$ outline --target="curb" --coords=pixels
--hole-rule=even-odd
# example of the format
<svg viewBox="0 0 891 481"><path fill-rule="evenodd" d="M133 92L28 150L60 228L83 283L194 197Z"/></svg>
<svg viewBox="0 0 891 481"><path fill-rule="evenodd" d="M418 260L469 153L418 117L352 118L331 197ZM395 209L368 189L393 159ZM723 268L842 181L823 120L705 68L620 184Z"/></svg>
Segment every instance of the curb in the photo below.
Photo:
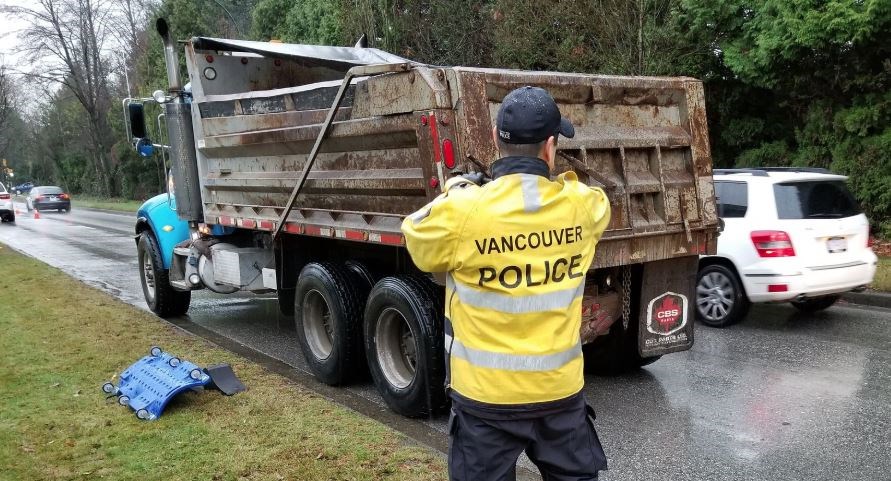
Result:
<svg viewBox="0 0 891 481"><path fill-rule="evenodd" d="M875 307L887 308L891 309L891 293L886 293L874 291L865 291L863 292L850 292L842 294L842 299L849 303Z"/></svg>

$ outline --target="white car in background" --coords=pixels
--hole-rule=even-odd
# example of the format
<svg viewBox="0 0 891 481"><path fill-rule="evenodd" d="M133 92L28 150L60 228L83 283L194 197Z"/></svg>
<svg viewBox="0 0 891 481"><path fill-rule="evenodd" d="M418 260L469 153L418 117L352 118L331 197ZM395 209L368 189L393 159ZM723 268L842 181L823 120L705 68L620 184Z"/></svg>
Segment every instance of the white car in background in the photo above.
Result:
<svg viewBox="0 0 891 481"><path fill-rule="evenodd" d="M764 168L760 169L717 169L713 172L719 217L724 220L724 228L718 239L717 255L702 257L697 281L697 316L705 325L723 328L739 321L747 314L751 302L790 302L801 311L812 312L828 308L835 303L843 292L862 289L874 279L878 259L869 246L869 223L846 186L847 177L833 174L823 169Z"/></svg>
<svg viewBox="0 0 891 481"><path fill-rule="evenodd" d="M0 222L15 222L15 210L12 195L1 182L0 185Z"/></svg>

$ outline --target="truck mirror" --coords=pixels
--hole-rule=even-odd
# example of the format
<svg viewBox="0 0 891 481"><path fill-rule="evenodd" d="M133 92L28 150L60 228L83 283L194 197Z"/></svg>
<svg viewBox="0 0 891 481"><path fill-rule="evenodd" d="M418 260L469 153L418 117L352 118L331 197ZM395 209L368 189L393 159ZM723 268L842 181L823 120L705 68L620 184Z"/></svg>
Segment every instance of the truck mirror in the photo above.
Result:
<svg viewBox="0 0 891 481"><path fill-rule="evenodd" d="M132 138L143 138L147 136L144 109L143 103L130 103L127 105L128 109L129 121Z"/></svg>

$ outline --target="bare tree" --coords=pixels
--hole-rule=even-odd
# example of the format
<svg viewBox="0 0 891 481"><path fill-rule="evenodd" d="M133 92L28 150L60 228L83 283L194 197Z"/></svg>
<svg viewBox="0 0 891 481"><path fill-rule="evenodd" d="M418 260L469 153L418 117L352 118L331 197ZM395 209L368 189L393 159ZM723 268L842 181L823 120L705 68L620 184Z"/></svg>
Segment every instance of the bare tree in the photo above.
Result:
<svg viewBox="0 0 891 481"><path fill-rule="evenodd" d="M8 128L10 118L13 112L12 91L12 80L4 65L0 64L0 158L5 152L11 139Z"/></svg>
<svg viewBox="0 0 891 481"><path fill-rule="evenodd" d="M34 69L21 72L29 77L61 85L74 95L87 114L93 164L101 191L107 195L115 193L114 168L111 164L108 149L110 143L107 116L110 105L108 82L109 69L107 56L102 52L109 44L113 12L106 0L35 0L31 7L6 6L0 11L18 16L30 23L21 33L20 51L26 55Z"/></svg>
<svg viewBox="0 0 891 481"><path fill-rule="evenodd" d="M117 20L109 24L112 29L117 40L119 53L115 58L116 70L124 76L124 80L127 84L125 90L128 94L132 91L131 87L138 84L147 74L136 72L136 64L128 60L145 56L148 50L147 31L145 27L152 12L158 8L154 0L118 0L113 8Z"/></svg>

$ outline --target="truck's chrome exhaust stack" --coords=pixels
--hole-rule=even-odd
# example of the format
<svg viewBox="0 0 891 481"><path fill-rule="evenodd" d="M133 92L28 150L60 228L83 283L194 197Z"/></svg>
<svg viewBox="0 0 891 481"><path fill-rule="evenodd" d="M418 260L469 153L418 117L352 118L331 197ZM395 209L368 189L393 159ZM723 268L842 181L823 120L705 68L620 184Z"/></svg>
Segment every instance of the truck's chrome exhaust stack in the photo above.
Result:
<svg viewBox="0 0 891 481"><path fill-rule="evenodd" d="M169 142L169 151L175 186L174 195L176 202L176 208L179 218L188 221L197 222L203 220L203 209L200 193L200 187L191 114L191 104L176 101L164 104Z"/></svg>
<svg viewBox="0 0 891 481"><path fill-rule="evenodd" d="M163 18L159 18L156 24L157 30L163 41L169 87L169 91L175 98L171 101L163 104L168 134L169 152L175 187L174 192L177 213L180 219L194 223L203 220L203 208L201 200L195 144L191 113L191 105L178 95L182 90L178 57L167 23Z"/></svg>
<svg viewBox="0 0 891 481"><path fill-rule="evenodd" d="M169 88L170 93L177 93L182 90L180 75L178 58L173 40L170 37L170 33L168 25L164 18L159 18L156 23L156 28L163 42L165 59Z"/></svg>

